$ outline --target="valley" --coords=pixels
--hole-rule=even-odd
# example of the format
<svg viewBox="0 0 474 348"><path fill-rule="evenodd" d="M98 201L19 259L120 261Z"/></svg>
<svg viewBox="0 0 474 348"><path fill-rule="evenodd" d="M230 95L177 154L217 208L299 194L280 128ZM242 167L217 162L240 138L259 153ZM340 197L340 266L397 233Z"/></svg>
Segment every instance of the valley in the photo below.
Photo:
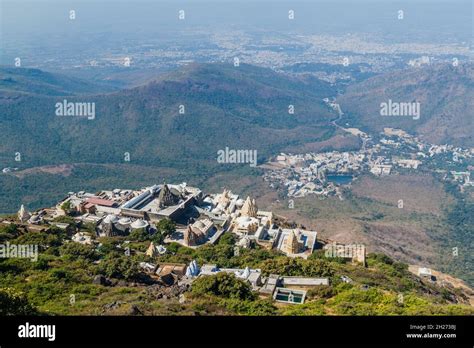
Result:
<svg viewBox="0 0 474 348"><path fill-rule="evenodd" d="M465 237L453 235L448 224L448 217L454 206L464 195L454 195L439 178L425 171L420 173L407 171L380 178L365 173L354 180L350 189L341 190L342 201L336 197L301 197L294 200L294 208L289 209L288 198L270 188L261 178L263 171L245 164L217 162L218 151L226 148L256 151L258 163L262 164L280 152L295 153L368 150L367 140L346 131L350 127L357 127L379 138L373 119L357 116L361 106L356 101L355 86L336 98L343 106L343 115L328 105L323 99L337 94L337 87L311 77L281 75L270 70L243 64L239 67L223 64L192 64L180 70L167 73L144 85L130 89L85 96L81 87L53 87L30 90L23 82L15 88L0 92L1 129L5 135L0 154L1 166L19 169L0 176L0 212L13 213L21 203L33 209L49 206L68 191L108 189L119 187L143 187L157 182L182 181L211 190L234 187L244 194L251 194L276 211L320 232L322 237L344 243L357 242L365 244L370 251L384 253L404 262L421 264L452 273L472 283L473 267ZM97 118L90 120L72 117L60 119L54 113L54 106L58 99L50 91L73 101L95 102ZM413 121L391 119L388 124L416 133L421 139L432 139L430 129L405 123ZM433 69L454 79L456 73L451 69L421 68L410 74L431 75ZM449 259L452 247L460 247L461 257L455 260ZM376 85L380 78L376 77L360 83L364 86ZM458 102L457 95L451 103L457 103L455 110L469 105ZM377 105L377 101L368 101L374 93L361 98L371 105ZM22 161L14 161L14 153L21 153ZM288 114L288 105L294 105L295 114ZM469 138L463 138L461 144L470 146ZM26 72L22 73L22 79L30 73L37 77L37 72ZM403 198L403 210L396 205ZM35 113L28 112L33 104ZM180 106L184 107L184 114L180 114ZM45 120L38 125L36 118ZM462 113L470 115L466 108ZM427 166L434 171L436 166Z"/></svg>

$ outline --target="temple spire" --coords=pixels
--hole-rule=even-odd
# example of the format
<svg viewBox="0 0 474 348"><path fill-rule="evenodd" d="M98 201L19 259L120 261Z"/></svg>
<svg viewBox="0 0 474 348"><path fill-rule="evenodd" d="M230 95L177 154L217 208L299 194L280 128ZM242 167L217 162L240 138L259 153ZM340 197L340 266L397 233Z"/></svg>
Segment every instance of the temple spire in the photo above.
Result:
<svg viewBox="0 0 474 348"><path fill-rule="evenodd" d="M23 204L22 204L19 211L18 212L18 219L23 223L27 221L31 216L24 206Z"/></svg>
<svg viewBox="0 0 474 348"><path fill-rule="evenodd" d="M150 242L150 244L145 254L150 257L154 257L158 256L158 252L153 242Z"/></svg>
<svg viewBox="0 0 474 348"><path fill-rule="evenodd" d="M159 194L159 203L160 207L164 207L169 206L176 204L176 198L173 194L169 188L167 184L164 184Z"/></svg>
<svg viewBox="0 0 474 348"><path fill-rule="evenodd" d="M255 199L251 200L249 196L248 196L241 210L241 215L244 216L253 217L257 217L258 208L256 204Z"/></svg>
<svg viewBox="0 0 474 348"><path fill-rule="evenodd" d="M184 243L188 246L195 246L197 245L196 236L195 232L192 230L191 225L188 225L188 227L186 231L184 233Z"/></svg>
<svg viewBox="0 0 474 348"><path fill-rule="evenodd" d="M295 254L299 253L300 249L300 244L294 230L293 229L285 241L285 249L286 253L291 254Z"/></svg>

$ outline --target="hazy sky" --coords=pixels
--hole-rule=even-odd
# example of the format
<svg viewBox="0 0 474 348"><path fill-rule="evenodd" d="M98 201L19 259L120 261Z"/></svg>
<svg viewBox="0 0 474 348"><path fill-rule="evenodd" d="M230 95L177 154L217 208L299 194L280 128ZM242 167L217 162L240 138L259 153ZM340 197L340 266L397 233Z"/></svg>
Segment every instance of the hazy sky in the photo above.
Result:
<svg viewBox="0 0 474 348"><path fill-rule="evenodd" d="M472 0L429 1L425 0L389 1L380 0L368 1L267 1L227 0L211 1L199 0L185 1L175 0L171 1L143 0L126 1L108 0L85 0L75 1L65 0L49 1L1 0L2 39L7 41L24 37L71 32L84 35L89 32L132 33L152 33L161 30L179 30L184 27L205 26L216 30L222 26L240 28L256 27L267 30L294 30L308 33L333 33L364 32L384 35L393 40L404 40L405 36L416 32L420 40L471 40L473 29ZM186 21L177 21L177 12L180 8L186 10ZM67 17L70 9L76 10L77 18L73 24ZM289 8L295 10L295 20L290 22L287 17ZM404 10L404 21L398 21L396 17L399 9Z"/></svg>

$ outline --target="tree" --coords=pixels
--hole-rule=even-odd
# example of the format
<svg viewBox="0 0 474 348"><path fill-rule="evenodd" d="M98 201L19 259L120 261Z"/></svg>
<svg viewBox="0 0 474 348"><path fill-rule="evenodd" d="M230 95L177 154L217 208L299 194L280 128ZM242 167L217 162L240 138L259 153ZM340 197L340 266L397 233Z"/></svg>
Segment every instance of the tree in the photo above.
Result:
<svg viewBox="0 0 474 348"><path fill-rule="evenodd" d="M70 214L72 210L72 206L70 201L66 201L61 205L61 209L68 215Z"/></svg>
<svg viewBox="0 0 474 348"><path fill-rule="evenodd" d="M102 237L98 239L99 243L100 243L98 249L97 249L101 255L116 254L121 254L122 252L118 250L117 245L120 241L120 239L116 237Z"/></svg>
<svg viewBox="0 0 474 348"><path fill-rule="evenodd" d="M137 279L140 273L136 263L130 257L126 256L115 256L107 258L102 261L99 268L101 273L108 277L116 278L118 279L133 280Z"/></svg>
<svg viewBox="0 0 474 348"><path fill-rule="evenodd" d="M156 244L159 245L159 244L163 244L165 237L161 232L157 231L152 235L150 239Z"/></svg>
<svg viewBox="0 0 474 348"><path fill-rule="evenodd" d="M5 233L13 235L17 235L18 233L18 227L17 225L12 223L13 224L9 224L1 226L0 227L0 233Z"/></svg>
<svg viewBox="0 0 474 348"><path fill-rule="evenodd" d="M165 238L170 235L176 231L176 227L175 223L171 220L167 218L164 219L159 221L156 225L157 231L151 236L147 239L153 240L152 241L157 244L161 244L163 243Z"/></svg>
<svg viewBox="0 0 474 348"><path fill-rule="evenodd" d="M238 314L252 316L264 316L275 315L277 309L274 305L270 299L262 300L257 299L253 301L236 299L224 299L218 303L222 305L227 309Z"/></svg>
<svg viewBox="0 0 474 348"><path fill-rule="evenodd" d="M40 249L45 249L48 247L61 246L63 239L63 235L54 234L45 232L31 232L24 234L19 237L15 239L15 243L20 244L34 244L39 245Z"/></svg>
<svg viewBox="0 0 474 348"><path fill-rule="evenodd" d="M394 261L388 256L384 254L376 253L372 253L374 254L369 254L367 258L372 259L378 262L383 263L389 265L393 264Z"/></svg>
<svg viewBox="0 0 474 348"><path fill-rule="evenodd" d="M5 240L14 238L18 236L19 234L18 228L16 224L7 224L9 225L0 226L0 242Z"/></svg>
<svg viewBox="0 0 474 348"><path fill-rule="evenodd" d="M12 288L0 288L0 316L13 315L32 315L37 313L37 312L33 305L30 304L25 294Z"/></svg>
<svg viewBox="0 0 474 348"><path fill-rule="evenodd" d="M150 239L150 234L143 228L133 230L130 234L128 238L134 241L142 242L147 240Z"/></svg>
<svg viewBox="0 0 474 348"><path fill-rule="evenodd" d="M213 295L226 298L245 300L253 300L255 296L249 283L235 277L235 275L223 272L220 272L215 275L205 276L199 278L192 283L192 292L197 295Z"/></svg>
<svg viewBox="0 0 474 348"><path fill-rule="evenodd" d="M176 227L175 223L171 220L167 218L160 220L156 225L157 231L159 232L165 237L175 232L176 231Z"/></svg>
<svg viewBox="0 0 474 348"><path fill-rule="evenodd" d="M326 277L331 276L335 273L330 264L327 260L321 259L308 259L308 260L297 258L280 257L282 258L279 258L267 260L262 263L262 271L266 274L277 274L285 276L300 276L315 277L319 276Z"/></svg>
<svg viewBox="0 0 474 348"><path fill-rule="evenodd" d="M96 236L96 227L95 223L89 222L82 224L82 229L90 233L94 236Z"/></svg>
<svg viewBox="0 0 474 348"><path fill-rule="evenodd" d="M231 233L224 233L220 238L218 243L222 245L229 245L234 246L236 241L234 235Z"/></svg>

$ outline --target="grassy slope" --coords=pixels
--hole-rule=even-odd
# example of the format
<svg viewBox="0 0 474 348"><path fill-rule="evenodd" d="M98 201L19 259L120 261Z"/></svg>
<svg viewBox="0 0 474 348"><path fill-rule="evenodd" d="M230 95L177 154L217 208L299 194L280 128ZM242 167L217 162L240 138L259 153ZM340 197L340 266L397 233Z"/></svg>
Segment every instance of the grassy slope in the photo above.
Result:
<svg viewBox="0 0 474 348"><path fill-rule="evenodd" d="M211 315L230 314L257 315L261 314L274 315L433 315L445 314L450 315L474 314L474 310L471 306L455 304L447 300L449 294L456 294L455 290L443 290L431 284L422 282L408 271L406 265L397 263L382 255L369 256L368 268L357 265L343 263L334 259L327 259L319 253L309 260L295 260L262 250L244 250L239 257L232 256L233 245L226 240L215 246L208 246L196 250L175 246L170 247L176 254L163 256L154 260L132 255L134 263L140 260L155 261L188 262L195 258L200 263L209 262L228 267L241 267L245 265L262 268L265 274L276 272L285 275L316 276L330 276L332 285L310 291L305 305L287 306L276 305L259 299L241 301L211 295L195 296L187 291L184 303L179 303L177 296L159 300L153 288L142 285L134 286L128 283L113 287L92 284L93 275L100 273L99 267L91 261L98 257L103 260L111 253L117 258L126 258L114 252L103 250L93 257L85 248L78 254L72 254L59 245L47 248L41 255L37 264L28 260L10 259L0 259L1 272L0 288L12 287L25 293L41 314L84 315L107 315L130 314L134 305L145 315ZM341 274L353 278L353 283L345 284L340 281ZM147 243L133 243L133 248L144 249ZM18 241L24 242L33 236L23 235ZM101 240L105 243L117 243L119 239ZM71 304L71 295L75 296L75 302ZM400 303L400 294L403 294L403 303ZM366 284L369 288L364 290L361 286Z"/></svg>

